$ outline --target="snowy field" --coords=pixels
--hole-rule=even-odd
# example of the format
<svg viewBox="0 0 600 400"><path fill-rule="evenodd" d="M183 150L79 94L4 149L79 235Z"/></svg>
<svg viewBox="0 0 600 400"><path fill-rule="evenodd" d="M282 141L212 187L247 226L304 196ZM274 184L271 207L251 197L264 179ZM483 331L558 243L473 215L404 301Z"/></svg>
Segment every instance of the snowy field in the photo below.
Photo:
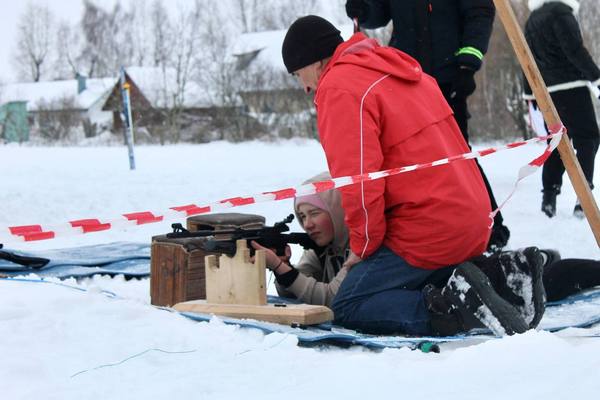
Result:
<svg viewBox="0 0 600 400"><path fill-rule="evenodd" d="M297 347L294 337L226 326L216 318L209 323L197 323L149 306L149 280L125 281L119 278L97 277L89 280L64 282L88 290L84 292L54 285L0 281L0 379L3 399L228 399L251 398L276 399L325 398L361 399L396 398L425 399L595 399L600 391L600 338L571 338L583 332L575 329L560 335L534 331L469 347L443 349L440 355L402 350L369 351L362 348L340 349L336 348L310 349ZM136 148L137 171L129 171L125 147L89 147L67 148L0 146L0 232L8 226L32 224L60 224L83 218L113 218L123 213L151 210L159 211L188 203L204 204L226 198L295 186L327 167L318 142L295 140L276 143L215 144ZM564 257L599 258L598 248L587 222L571 217L575 194L567 182L558 201L558 216L550 221L539 210L541 198L540 172L523 181L503 212L511 232L510 249L532 245L558 249ZM39 250L118 241L149 242L151 236L168 232L171 221L123 231L111 231L33 243L4 243L12 249ZM481 161L500 202L512 189L518 169L543 151L542 145L532 145L488 156ZM291 213L291 200L237 208L230 211L263 214L270 225ZM102 289L117 293L116 299L101 294ZM294 221L293 230L300 230Z"/></svg>

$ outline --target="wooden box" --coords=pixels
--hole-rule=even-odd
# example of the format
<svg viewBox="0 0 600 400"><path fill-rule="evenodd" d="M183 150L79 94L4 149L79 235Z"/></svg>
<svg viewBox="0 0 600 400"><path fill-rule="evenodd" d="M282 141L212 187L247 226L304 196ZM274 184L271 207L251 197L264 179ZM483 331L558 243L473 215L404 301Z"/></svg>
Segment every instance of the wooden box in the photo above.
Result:
<svg viewBox="0 0 600 400"><path fill-rule="evenodd" d="M168 238L164 235L152 237L151 254L151 271L150 286L151 304L159 306L171 306L177 303L193 300L206 299L205 255L221 255L217 253L205 251L203 245L207 238L196 238L174 239ZM198 216L188 218L187 223L188 230L192 231L203 230L213 230L217 231L239 227L247 229L264 227L265 217L249 214L223 213Z"/></svg>

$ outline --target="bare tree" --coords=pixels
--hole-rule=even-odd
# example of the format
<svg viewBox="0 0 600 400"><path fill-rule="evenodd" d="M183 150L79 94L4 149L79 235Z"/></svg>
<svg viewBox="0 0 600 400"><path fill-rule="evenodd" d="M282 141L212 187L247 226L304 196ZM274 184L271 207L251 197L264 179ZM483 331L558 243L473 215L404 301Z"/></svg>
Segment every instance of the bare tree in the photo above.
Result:
<svg viewBox="0 0 600 400"><path fill-rule="evenodd" d="M234 4L238 12L238 18L241 24L243 34L244 33L251 32L256 30L255 17L257 12L258 0L235 0Z"/></svg>
<svg viewBox="0 0 600 400"><path fill-rule="evenodd" d="M600 26L598 22L600 19L600 9L597 0L580 0L581 8L579 12L580 23L585 44L594 60L598 63L600 62ZM596 106L597 115L600 115L600 102L594 102L595 108Z"/></svg>
<svg viewBox="0 0 600 400"><path fill-rule="evenodd" d="M294 1L271 1L270 8L270 13L268 9L262 9L262 15L266 18L270 18L270 25L275 29L285 29L291 25L297 18L311 14L318 14L321 9L321 4L316 0ZM343 7L339 9L342 13Z"/></svg>
<svg viewBox="0 0 600 400"><path fill-rule="evenodd" d="M41 137L52 140L60 140L68 137L72 129L80 123L80 117L73 111L75 108L75 100L71 97L64 97L59 99L51 101L42 100L37 104L38 114L38 128Z"/></svg>
<svg viewBox="0 0 600 400"><path fill-rule="evenodd" d="M51 55L51 49L53 40L54 18L47 5L41 5L30 2L21 16L18 25L18 34L16 54L15 60L20 78L26 80L39 81L45 73L45 68Z"/></svg>
<svg viewBox="0 0 600 400"><path fill-rule="evenodd" d="M67 21L62 21L59 25L57 31L57 48L58 56L55 69L56 75L55 77L65 79L74 77L79 73L83 74L81 70L81 35L77 32L76 27L71 26Z"/></svg>
<svg viewBox="0 0 600 400"><path fill-rule="evenodd" d="M154 0L150 13L151 23L151 29L153 33L153 41L152 56L153 66L165 65L167 63L170 56L171 48L171 34L170 36L171 26L169 16L161 0Z"/></svg>
<svg viewBox="0 0 600 400"><path fill-rule="evenodd" d="M152 39L154 35L152 30L153 26L151 18L151 10L147 8L148 1L142 0L135 0L130 3L130 7L127 15L131 20L122 22L129 27L131 39L131 60L134 65L142 66L150 63L152 53L153 41Z"/></svg>
<svg viewBox="0 0 600 400"><path fill-rule="evenodd" d="M240 131L236 128L237 122L236 108L240 105L237 94L238 88L237 77L238 73L234 65L229 58L232 40L237 35L225 31L218 20L204 15L201 26L201 40L203 44L203 57L197 61L199 66L195 79L202 86L206 88L212 99L213 104L217 105L213 121L219 135L220 140L226 139L235 141Z"/></svg>
<svg viewBox="0 0 600 400"><path fill-rule="evenodd" d="M585 44L594 59L598 62L600 58L600 26L597 24L600 19L600 9L596 0L580 0L581 6L579 14L580 23Z"/></svg>
<svg viewBox="0 0 600 400"><path fill-rule="evenodd" d="M238 22L241 28L242 33L270 30L285 29L297 18L308 14L318 14L323 6L316 0L305 0L301 1L289 0L234 0L233 6L237 13Z"/></svg>
<svg viewBox="0 0 600 400"><path fill-rule="evenodd" d="M81 58L86 65L86 76L91 77L96 76L97 70L102 68L104 61L103 49L105 37L106 27L105 22L108 18L105 12L89 0L84 0L84 14L81 22L81 26L85 43L82 49Z"/></svg>
<svg viewBox="0 0 600 400"><path fill-rule="evenodd" d="M511 139L518 137L527 138L531 135L525 118L526 104L522 99L523 89L523 75L515 53L500 20L496 18L493 31L488 50L482 68L476 75L478 89L469 99L469 109L472 116L470 120L470 137L489 140L502 138ZM526 8L526 0L511 0L512 6L522 27L528 14Z"/></svg>
<svg viewBox="0 0 600 400"><path fill-rule="evenodd" d="M165 129L159 129L159 137L161 144L165 143L167 133L173 142L179 142L181 138L182 121L186 105L189 101L188 94L190 81L198 65L197 58L201 51L199 29L203 8L199 0L195 0L191 9L180 8L175 17L175 22L167 25L171 28L168 31L162 28L156 32L154 61L162 72L162 85L160 96L161 107L164 111ZM167 15L156 1L153 8L153 14L155 24L166 24ZM163 19L159 20L162 15Z"/></svg>
<svg viewBox="0 0 600 400"><path fill-rule="evenodd" d="M81 23L84 40L80 57L81 62L85 67L85 73L88 77L105 76L114 76L120 65L126 65L130 63L133 53L132 27L130 22L132 15L124 10L119 3L116 3L112 11L107 11L98 6L91 0L84 0L84 13Z"/></svg>
<svg viewBox="0 0 600 400"><path fill-rule="evenodd" d="M110 76L115 74L121 65L131 65L137 53L136 49L141 48L141 44L134 41L134 27L137 22L137 7L131 7L129 11L124 9L118 1L109 15L110 17L106 25L106 35L105 40L107 51L106 71L100 76Z"/></svg>

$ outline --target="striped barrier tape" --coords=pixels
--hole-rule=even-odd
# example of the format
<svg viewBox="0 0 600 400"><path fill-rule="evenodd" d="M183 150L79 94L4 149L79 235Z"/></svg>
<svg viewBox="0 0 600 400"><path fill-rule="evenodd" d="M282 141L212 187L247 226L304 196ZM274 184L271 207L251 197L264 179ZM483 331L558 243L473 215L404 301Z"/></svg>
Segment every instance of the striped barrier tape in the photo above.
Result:
<svg viewBox="0 0 600 400"><path fill-rule="evenodd" d="M451 163L457 161L484 157L497 152L551 139L545 149L544 153L520 169L518 178L513 190L506 200L491 215L491 219L503 207L516 190L518 183L523 179L537 170L545 161L556 147L566 129L562 125L547 136L510 143L503 146L490 148L449 157L431 162L373 172L360 175L345 176L303 185L293 188L288 188L247 196L229 198L205 205L190 204L181 206L170 207L168 210L159 212L147 211L123 214L118 217L101 221L98 217L71 221L62 224L44 225L39 224L16 226L0 227L0 243L23 242L46 240L109 230L124 230L135 226L164 221L184 218L202 214L221 211L235 207L252 204L282 200L317 193L358 183L364 181L368 181Z"/></svg>

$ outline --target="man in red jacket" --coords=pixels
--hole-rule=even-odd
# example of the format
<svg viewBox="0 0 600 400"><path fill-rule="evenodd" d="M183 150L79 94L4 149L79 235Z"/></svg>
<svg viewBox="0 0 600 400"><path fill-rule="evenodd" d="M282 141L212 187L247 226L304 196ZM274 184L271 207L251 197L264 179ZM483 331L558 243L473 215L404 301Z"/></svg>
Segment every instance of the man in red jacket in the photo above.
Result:
<svg viewBox="0 0 600 400"><path fill-rule="evenodd" d="M376 333L402 332L415 334L450 333L453 329L438 328L439 320L456 322L454 332L484 325L499 334L525 331L528 327L515 309L496 294L483 274L469 263L458 267L448 285L441 290L423 289L437 270L463 262L484 252L490 233L490 204L483 181L474 161L467 160L362 183L341 189L352 253L344 265L350 269L332 305L337 322L348 327ZM306 92L314 91L319 134L332 177L361 174L436 160L468 152L468 147L435 80L422 72L420 65L411 57L396 49L385 47L359 33L344 43L338 30L325 19L315 16L305 16L291 24L283 43L282 54L287 70L298 77Z"/></svg>

